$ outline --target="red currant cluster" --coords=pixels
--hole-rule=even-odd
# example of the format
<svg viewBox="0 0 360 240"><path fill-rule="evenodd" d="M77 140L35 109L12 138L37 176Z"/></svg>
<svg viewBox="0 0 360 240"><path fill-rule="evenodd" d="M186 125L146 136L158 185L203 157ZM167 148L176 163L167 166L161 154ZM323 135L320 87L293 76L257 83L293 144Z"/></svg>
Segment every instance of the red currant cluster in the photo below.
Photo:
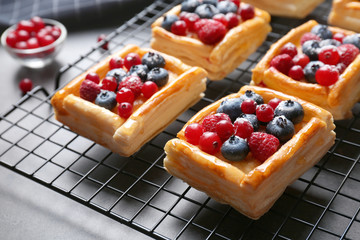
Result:
<svg viewBox="0 0 360 240"><path fill-rule="evenodd" d="M8 33L6 37L6 42L8 46L13 48L20 49L34 49L39 47L43 47L51 44L59 38L61 34L61 30L59 27L55 26L46 25L41 17L36 16L28 20L23 20L18 23L16 29Z"/></svg>

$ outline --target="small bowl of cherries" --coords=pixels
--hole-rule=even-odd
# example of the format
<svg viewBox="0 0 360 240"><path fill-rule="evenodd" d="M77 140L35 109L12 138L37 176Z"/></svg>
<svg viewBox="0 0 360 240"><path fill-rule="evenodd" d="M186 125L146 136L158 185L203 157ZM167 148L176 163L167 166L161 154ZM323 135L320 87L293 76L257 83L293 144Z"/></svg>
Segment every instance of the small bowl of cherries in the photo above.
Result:
<svg viewBox="0 0 360 240"><path fill-rule="evenodd" d="M67 36L67 31L63 24L57 21L36 16L28 20L22 20L4 31L1 37L1 43L8 53L23 65L30 68L41 68L51 63L61 48Z"/></svg>

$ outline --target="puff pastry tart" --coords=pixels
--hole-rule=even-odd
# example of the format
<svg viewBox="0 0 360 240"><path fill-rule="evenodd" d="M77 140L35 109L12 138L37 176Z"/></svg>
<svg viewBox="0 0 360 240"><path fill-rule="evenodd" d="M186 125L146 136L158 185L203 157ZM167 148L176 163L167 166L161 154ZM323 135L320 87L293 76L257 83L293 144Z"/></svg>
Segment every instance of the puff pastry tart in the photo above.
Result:
<svg viewBox="0 0 360 240"><path fill-rule="evenodd" d="M126 156L132 155L144 144L165 128L169 124L180 114L200 99L206 87L206 71L198 67L190 67L174 57L158 52L152 49L144 49L134 45L128 45L117 53L105 59L74 79L52 97L51 102L54 108L56 119L69 127L73 131L98 143L121 155ZM149 74L154 70L162 73L167 72L168 79L159 86L157 91L151 95L145 94L143 88L137 93L137 97L132 94L132 100L125 100L131 98L126 93L133 93L141 84L142 88L149 80L144 83L140 80L142 66L147 65L150 70L152 64L160 58L162 67L155 67L144 76L149 78ZM111 84L105 83L105 79L109 80L119 76L119 87L128 83L127 87L123 87L117 92L115 104L109 104L114 97L117 84L115 80L115 92L107 91L103 89L109 89ZM97 90L96 83L88 83L96 74L102 81L97 84L101 87L95 100L89 99L93 93L93 89ZM131 63L138 61L142 60L143 65L138 65L130 68ZM120 67L110 71L110 66L113 67L117 59ZM137 74L128 75L134 70L140 70ZM143 62L146 54L148 61ZM128 73L126 67L131 69ZM121 76L122 72L127 74ZM110 77L110 73L115 74ZM133 111L129 113L132 107ZM121 81L120 77L124 77ZM118 99L125 99L124 101Z"/></svg>
<svg viewBox="0 0 360 240"><path fill-rule="evenodd" d="M359 53L360 43L360 34L339 28L318 24L315 20L311 20L292 30L272 46L262 59L253 70L253 76L251 84L256 85L265 86L298 97L315 104L327 110L332 113L335 120L345 119L352 116L351 110L355 103L360 100L360 57Z"/></svg>
<svg viewBox="0 0 360 240"><path fill-rule="evenodd" d="M330 14L329 13L328 23L336 26L351 30L358 32L360 32L360 1L358 0L334 0Z"/></svg>
<svg viewBox="0 0 360 240"><path fill-rule="evenodd" d="M217 201L228 204L250 218L257 219L267 212L288 186L290 184L321 159L321 158L334 143L335 137L333 119L331 114L327 111L303 100L269 89L252 86L243 86L238 93L232 94L206 107L195 115L183 128L177 135L178 138L168 141L165 147L166 157L164 161L164 165L168 172L186 182L193 187L206 193ZM275 107L275 116L266 126L260 126L258 130L245 136L240 137L244 132L244 125L251 124L256 130L256 125L251 116L260 118L261 113L240 115L233 123L236 132L226 140L222 138L225 131L219 131L218 127L228 121L223 115L224 105L239 102L242 110L244 104L250 97L259 103L258 108L266 108L270 105ZM284 139L285 134L275 136L269 133L274 126L285 125L293 129L293 133ZM299 107L301 114L295 113L298 117L293 118L282 112L284 106L289 104ZM194 136L197 130L195 126L205 128L197 143ZM221 144L220 151L211 151L208 147L217 145ZM209 122L216 125L216 130L209 128ZM221 141L214 141L215 135L221 136ZM210 140L211 144L207 146L203 139ZM251 151L246 152L247 144ZM228 108L236 109L240 105ZM276 108L274 104L278 100Z"/></svg>
<svg viewBox="0 0 360 240"><path fill-rule="evenodd" d="M304 18L308 15L320 4L325 1L323 0L281 0L274 1L262 0L244 0L244 1L262 9L269 12L271 15L287 17L296 18L300 19Z"/></svg>
<svg viewBox="0 0 360 240"><path fill-rule="evenodd" d="M264 11L244 3L237 7L232 1L218 2L217 5L207 4L195 0L186 2L197 2L199 6L195 9L188 6L184 7L186 1L170 10L152 24L152 32L151 47L160 51L176 57L180 59L185 63L192 66L199 66L205 69L208 73L209 80L221 80L244 61L263 43L271 29L270 24L270 15Z"/></svg>

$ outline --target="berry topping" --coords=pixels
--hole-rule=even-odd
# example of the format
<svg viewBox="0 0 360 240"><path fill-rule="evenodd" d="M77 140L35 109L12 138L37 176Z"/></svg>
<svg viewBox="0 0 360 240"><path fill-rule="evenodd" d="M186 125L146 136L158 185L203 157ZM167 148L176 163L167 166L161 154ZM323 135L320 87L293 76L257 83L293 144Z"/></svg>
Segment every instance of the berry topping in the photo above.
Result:
<svg viewBox="0 0 360 240"><path fill-rule="evenodd" d="M26 78L22 79L19 83L19 87L22 92L23 93L25 94L26 93L32 89L33 85L32 80L28 78Z"/></svg>
<svg viewBox="0 0 360 240"><path fill-rule="evenodd" d="M220 12L221 13L225 14L230 12L235 13L237 13L238 7L236 4L230 1L222 1L217 3L217 8Z"/></svg>
<svg viewBox="0 0 360 240"><path fill-rule="evenodd" d="M258 120L256 115L254 114L241 114L237 120L236 118L236 122L238 119L244 119L248 120L252 125L255 132L256 131L259 129L259 120Z"/></svg>
<svg viewBox="0 0 360 240"><path fill-rule="evenodd" d="M328 65L324 65L318 69L315 75L316 80L318 83L319 84L323 86L329 86L334 84L338 80L339 76L339 72L336 66Z"/></svg>
<svg viewBox="0 0 360 240"><path fill-rule="evenodd" d="M122 81L122 80L129 75L127 73L124 69L120 68L115 68L117 69L113 69L107 72L106 76L114 77L118 83Z"/></svg>
<svg viewBox="0 0 360 240"><path fill-rule="evenodd" d="M129 88L133 93L136 99L141 93L141 88L143 84L141 80L138 76L129 76L124 79L124 80L119 83L119 89L123 88L124 87Z"/></svg>
<svg viewBox="0 0 360 240"><path fill-rule="evenodd" d="M251 152L254 157L260 161L263 162L271 156L276 152L280 144L279 140L274 136L270 134L259 132L254 132L248 139L248 144Z"/></svg>
<svg viewBox="0 0 360 240"><path fill-rule="evenodd" d="M228 139L228 138L234 134L234 127L230 120L219 120L221 121L217 122L215 128L216 132L222 141L224 141Z"/></svg>
<svg viewBox="0 0 360 240"><path fill-rule="evenodd" d="M303 68L310 62L310 58L305 54L300 54L296 55L293 59L294 65L299 65Z"/></svg>
<svg viewBox="0 0 360 240"><path fill-rule="evenodd" d="M313 33L309 32L306 33L302 35L304 36L302 36L300 42L302 46L305 42L306 42L310 40L315 40L319 41L321 40L320 37Z"/></svg>
<svg viewBox="0 0 360 240"><path fill-rule="evenodd" d="M142 64L146 65L150 71L152 68L159 67L164 67L165 65L165 60L160 54L153 52L147 52L142 58Z"/></svg>
<svg viewBox="0 0 360 240"><path fill-rule="evenodd" d="M322 39L331 39L332 37L332 32L329 30L327 25L325 25L319 24L315 26L311 29L311 33L313 33L318 36Z"/></svg>
<svg viewBox="0 0 360 240"><path fill-rule="evenodd" d="M271 66L278 70L280 72L286 75L287 75L290 69L294 64L291 57L287 54L283 54L275 56L272 60L271 59L270 66Z"/></svg>
<svg viewBox="0 0 360 240"><path fill-rule="evenodd" d="M201 5L201 2L198 0L186 0L181 3L181 11L184 12L194 12L196 8L200 5Z"/></svg>
<svg viewBox="0 0 360 240"><path fill-rule="evenodd" d="M218 152L220 150L221 144L222 143L220 137L214 132L204 132L200 137L199 142L199 146L201 150L205 152L210 154L214 154Z"/></svg>
<svg viewBox="0 0 360 240"><path fill-rule="evenodd" d="M300 123L303 119L304 115L304 111L303 108L300 103L291 100L287 100L279 103L274 112L275 114L275 116L279 116L283 115L288 119L294 124Z"/></svg>
<svg viewBox="0 0 360 240"><path fill-rule="evenodd" d="M303 53L307 55L310 59L312 61L318 60L318 51L320 47L320 42L316 40L308 40L310 41L306 41L302 46L302 49Z"/></svg>
<svg viewBox="0 0 360 240"><path fill-rule="evenodd" d="M140 78L143 82L147 80L147 74L149 71L148 67L146 66L148 65L138 64L140 65L135 65L131 67L128 73L131 75L134 75L140 77Z"/></svg>
<svg viewBox="0 0 360 240"><path fill-rule="evenodd" d="M339 54L337 50L337 47L330 45L328 46L322 47L319 51L319 52L318 56L320 61L326 64L335 65L339 62L340 58Z"/></svg>
<svg viewBox="0 0 360 240"><path fill-rule="evenodd" d="M161 23L161 27L168 31L171 31L171 28L172 24L178 20L179 20L179 17L175 15L165 15L163 19L163 22Z"/></svg>
<svg viewBox="0 0 360 240"><path fill-rule="evenodd" d="M287 54L292 58L297 55L297 48L293 43L289 42L287 43L281 48L280 53L281 54Z"/></svg>
<svg viewBox="0 0 360 240"><path fill-rule="evenodd" d="M341 43L343 43L343 38L344 40L345 34L344 33L338 32L339 33L335 33L333 36L333 39L339 41Z"/></svg>
<svg viewBox="0 0 360 240"><path fill-rule="evenodd" d="M227 30L225 26L221 23L217 21L210 19L204 19L195 23L195 29L197 29L197 33L200 40L201 41L206 44L215 44L221 41L226 34Z"/></svg>
<svg viewBox="0 0 360 240"><path fill-rule="evenodd" d="M111 91L116 91L117 87L117 82L115 78L111 76L106 76L101 82L101 89Z"/></svg>
<svg viewBox="0 0 360 240"><path fill-rule="evenodd" d="M237 136L232 136L226 141L225 141L221 147L221 152L225 159L232 161L240 161L244 159L245 159L249 152L249 147L247 141Z"/></svg>
<svg viewBox="0 0 360 240"><path fill-rule="evenodd" d="M119 104L118 109L118 113L120 117L125 118L129 118L127 117L131 116L133 110L133 106L132 104L127 102L122 102L124 103Z"/></svg>
<svg viewBox="0 0 360 240"><path fill-rule="evenodd" d="M238 11L239 15L240 15L242 20L244 21L254 18L255 14L255 9L252 5L248 4L242 4Z"/></svg>
<svg viewBox="0 0 360 240"><path fill-rule="evenodd" d="M132 66L136 65L141 64L141 60L139 55L136 53L130 53L126 55L124 61L124 66L129 70Z"/></svg>
<svg viewBox="0 0 360 240"><path fill-rule="evenodd" d="M218 113L210 115L209 115L204 118L202 122L202 126L203 126L205 131L212 132L216 132L216 124L222 120L225 120L231 123L231 121L228 115L223 113Z"/></svg>
<svg viewBox="0 0 360 240"><path fill-rule="evenodd" d="M204 132L204 129L202 125L198 123L192 123L188 125L185 130L185 137L188 142L195 145L198 145L200 137Z"/></svg>
<svg viewBox="0 0 360 240"><path fill-rule="evenodd" d="M254 114L256 110L257 103L252 99L246 99L242 102L241 107L241 111L246 114Z"/></svg>
<svg viewBox="0 0 360 240"><path fill-rule="evenodd" d="M107 109L112 110L117 104L116 98L116 94L114 92L105 90L102 90L97 96L95 100L95 104L96 104Z"/></svg>
<svg viewBox="0 0 360 240"><path fill-rule="evenodd" d="M305 66L304 71L304 75L306 80L311 83L316 83L315 75L317 70L321 67L324 66L324 63L320 61L311 61Z"/></svg>
<svg viewBox="0 0 360 240"><path fill-rule="evenodd" d="M248 120L244 118L236 118L238 119L234 122L235 134L235 135L240 137L246 139L254 132L254 129L251 122Z"/></svg>
<svg viewBox="0 0 360 240"><path fill-rule="evenodd" d="M219 11L214 5L210 4L202 4L195 9L195 13L201 18L211 19L213 16L219 13Z"/></svg>
<svg viewBox="0 0 360 240"><path fill-rule="evenodd" d="M351 44L355 45L359 50L360 48L360 33L356 33L358 34L355 34L347 36L343 39L343 43L346 44Z"/></svg>
<svg viewBox="0 0 360 240"><path fill-rule="evenodd" d="M247 99L251 99L255 101L257 105L263 104L264 102L263 97L258 94L250 90L246 90L244 94L239 98L243 101Z"/></svg>
<svg viewBox="0 0 360 240"><path fill-rule="evenodd" d="M147 75L147 79L148 81L152 81L156 83L156 84L159 88L167 84L169 77L168 71L166 69L162 68L155 67L149 71Z"/></svg>
<svg viewBox="0 0 360 240"><path fill-rule="evenodd" d="M91 72L87 74L85 78L87 80L92 81L97 84L101 83L100 82L100 78L98 74L94 72Z"/></svg>
<svg viewBox="0 0 360 240"><path fill-rule="evenodd" d="M187 34L188 27L186 22L182 20L178 20L174 22L171 27L171 32L177 35L182 36L186 36Z"/></svg>
<svg viewBox="0 0 360 240"><path fill-rule="evenodd" d="M288 73L288 76L293 79L295 80L299 80L303 79L304 75L304 73L303 68L299 65L295 65L291 67Z"/></svg>
<svg viewBox="0 0 360 240"><path fill-rule="evenodd" d="M280 142L285 142L292 138L295 132L295 129L293 123L288 119L286 117L282 115L283 116L277 116L271 121L267 124L266 128L266 132L273 135L278 138Z"/></svg>
<svg viewBox="0 0 360 240"><path fill-rule="evenodd" d="M275 111L276 108L282 100L278 98L274 98L272 99L268 102L268 106L269 104Z"/></svg>
<svg viewBox="0 0 360 240"><path fill-rule="evenodd" d="M270 105L266 104L262 104L258 106L257 105L256 111L256 115L259 121L265 123L266 123L272 120L274 116L274 110Z"/></svg>
<svg viewBox="0 0 360 240"><path fill-rule="evenodd" d="M135 98L134 94L129 88L125 87L123 87L117 92L116 96L116 100L119 104L120 103L124 102L133 103Z"/></svg>
<svg viewBox="0 0 360 240"><path fill-rule="evenodd" d="M350 65L357 56L359 54L359 50L355 45L351 44L344 44L338 47L338 51L340 55L340 62L346 65L346 66Z"/></svg>
<svg viewBox="0 0 360 240"><path fill-rule="evenodd" d="M114 69L118 68L122 68L124 65L124 59L120 57L116 56L112 58L111 58L109 62L109 66L111 70Z"/></svg>
<svg viewBox="0 0 360 240"><path fill-rule="evenodd" d="M141 91L143 95L145 98L149 98L158 91L158 87L155 82L150 81L146 81L142 86Z"/></svg>
<svg viewBox="0 0 360 240"><path fill-rule="evenodd" d="M217 110L217 113L223 113L229 116L232 122L234 122L240 115L242 113L241 108L242 100L239 98L232 98L230 99L226 99L223 101L221 103Z"/></svg>
<svg viewBox="0 0 360 240"><path fill-rule="evenodd" d="M81 83L79 93L80 91L80 97L88 101L93 102L96 98L98 94L99 94L101 90L99 85L92 81L86 79Z"/></svg>

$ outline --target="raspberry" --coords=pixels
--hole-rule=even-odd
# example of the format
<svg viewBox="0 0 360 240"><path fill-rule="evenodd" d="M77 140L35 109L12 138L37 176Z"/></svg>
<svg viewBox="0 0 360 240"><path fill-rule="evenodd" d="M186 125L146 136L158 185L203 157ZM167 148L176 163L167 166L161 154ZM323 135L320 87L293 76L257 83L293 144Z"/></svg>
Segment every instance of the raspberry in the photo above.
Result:
<svg viewBox="0 0 360 240"><path fill-rule="evenodd" d="M81 83L79 93L80 91L80 97L88 101L93 102L96 98L99 93L100 93L100 86L94 82L89 80L86 80L86 79Z"/></svg>
<svg viewBox="0 0 360 240"><path fill-rule="evenodd" d="M302 35L304 36L302 36L300 41L301 43L302 46L306 41L311 40L316 40L320 41L321 40L320 37L313 33L309 32L306 33Z"/></svg>
<svg viewBox="0 0 360 240"><path fill-rule="evenodd" d="M259 121L264 123L268 122L272 120L274 116L274 110L270 105L266 104L262 104L258 106L256 110L256 115Z"/></svg>
<svg viewBox="0 0 360 240"><path fill-rule="evenodd" d="M216 132L223 142L224 141L228 139L228 138L234 134L234 128L233 124L229 121L225 120L220 120L216 125Z"/></svg>
<svg viewBox="0 0 360 240"><path fill-rule="evenodd" d="M294 65L299 65L303 68L310 62L310 58L305 54L300 54L296 55L293 59Z"/></svg>
<svg viewBox="0 0 360 240"><path fill-rule="evenodd" d="M180 15L180 19L186 22L186 23L188 27L189 31L195 31L194 26L195 24L200 18L197 14L193 13L185 12L181 12Z"/></svg>
<svg viewBox="0 0 360 240"><path fill-rule="evenodd" d="M124 87L129 88L134 94L135 98L139 96L141 93L141 89L143 84L141 80L138 76L136 76L132 75L134 76L129 76L125 78L122 82L119 83L119 85L118 89L120 89Z"/></svg>
<svg viewBox="0 0 360 240"><path fill-rule="evenodd" d="M228 24L227 23L227 28L230 29L236 27L239 23L240 21L238 15L232 12L228 12L230 13L227 13L225 17L226 17Z"/></svg>
<svg viewBox="0 0 360 240"><path fill-rule="evenodd" d="M171 32L177 35L182 36L186 36L188 28L187 23L185 21L181 20L178 20L174 22L171 27Z"/></svg>
<svg viewBox="0 0 360 240"><path fill-rule="evenodd" d="M331 46L326 46L320 49L318 56L320 61L321 61L326 64L335 65L339 62L340 57L336 47L329 45Z"/></svg>
<svg viewBox="0 0 360 240"><path fill-rule="evenodd" d="M206 44L215 44L221 41L226 34L227 30L225 26L221 23L212 19L203 19L202 21L198 21L196 24L195 22L195 29L198 29L197 33L200 40L201 41ZM200 22L201 27L199 29L199 27L197 23Z"/></svg>
<svg viewBox="0 0 360 240"><path fill-rule="evenodd" d="M199 146L201 150L205 152L210 154L214 154L218 152L220 150L221 144L221 140L217 133L213 132L204 132L200 137L199 142Z"/></svg>
<svg viewBox="0 0 360 240"><path fill-rule="evenodd" d="M202 122L202 126L203 126L205 131L214 132L216 132L216 125L219 121L223 120L227 120L227 121L231 122L231 120L229 116L227 114L223 113L217 113L215 114L206 116L203 120Z"/></svg>
<svg viewBox="0 0 360 240"><path fill-rule="evenodd" d="M254 157L259 160L263 162L271 156L276 152L280 144L279 140L274 136L270 134L259 132L254 132L248 139L248 144L251 152Z"/></svg>
<svg viewBox="0 0 360 240"><path fill-rule="evenodd" d="M91 72L87 74L85 78L85 79L93 82L97 84L101 83L100 82L100 78L98 74L94 72Z"/></svg>
<svg viewBox="0 0 360 240"><path fill-rule="evenodd" d="M217 21L221 23L226 27L228 27L229 22L228 21L227 16L226 18L225 14L221 13L217 13L219 14L214 15L213 20Z"/></svg>
<svg viewBox="0 0 360 240"><path fill-rule="evenodd" d="M203 134L204 130L203 126L201 124L197 123L190 123L185 129L185 137L188 142L192 144L197 145L199 142L200 136Z"/></svg>
<svg viewBox="0 0 360 240"><path fill-rule="evenodd" d="M344 63L346 66L350 65L357 56L359 54L359 50L355 45L351 44L344 44L338 47L338 51L340 55L340 63Z"/></svg>
<svg viewBox="0 0 360 240"><path fill-rule="evenodd" d="M286 43L282 48L281 47L280 54L287 54L291 57L293 58L293 57L297 55L297 49L295 45L293 43L290 42Z"/></svg>
<svg viewBox="0 0 360 240"><path fill-rule="evenodd" d="M275 57L271 60L270 65L282 73L286 75L288 75L288 73L290 69L294 64L291 57L287 54L282 54Z"/></svg>
<svg viewBox="0 0 360 240"><path fill-rule="evenodd" d="M328 65L324 65L318 69L315 75L316 80L320 85L324 86L328 86L332 85L337 81L339 77L339 73L338 69L334 66Z"/></svg>
<svg viewBox="0 0 360 240"><path fill-rule="evenodd" d="M240 15L242 20L244 21L254 18L255 14L255 10L253 6L249 4L243 4L238 10L238 14Z"/></svg>
<svg viewBox="0 0 360 240"><path fill-rule="evenodd" d="M288 76L293 79L296 80L301 80L304 76L304 72L301 66L297 65L293 65L295 66L291 67L288 73Z"/></svg>

